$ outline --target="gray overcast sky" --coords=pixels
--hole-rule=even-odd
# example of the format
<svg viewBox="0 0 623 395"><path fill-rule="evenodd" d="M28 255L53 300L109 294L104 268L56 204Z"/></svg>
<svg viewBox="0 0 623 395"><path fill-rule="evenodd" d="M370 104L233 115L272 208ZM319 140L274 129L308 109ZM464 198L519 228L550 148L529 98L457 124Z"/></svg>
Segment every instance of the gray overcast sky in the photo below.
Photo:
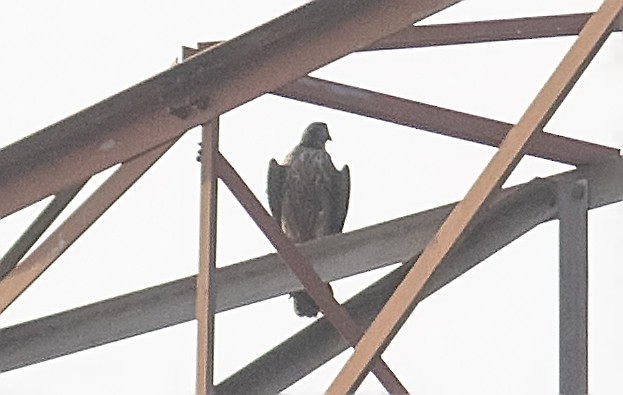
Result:
<svg viewBox="0 0 623 395"><path fill-rule="evenodd" d="M48 2L27 0L0 4L1 92L0 147L10 143L168 68L184 45L232 37L296 7L304 1L218 1ZM557 222L541 225L420 305L383 356L411 391L424 394L557 393ZM328 146L338 167L348 162L352 173L351 203L345 232L461 199L494 152L492 148L266 95L222 116L221 149L263 202L267 161L273 157L281 160L298 141L302 130L310 121L327 121L334 140ZM199 135L191 131L0 318L3 327L193 274L197 269L199 167L194 158ZM312 73L316 76L508 122L516 122L575 39L564 38L355 54ZM0 394L62 393L67 394L191 394L194 390L195 326L192 322L0 375ZM623 292L623 268L619 263L619 224L623 217L618 203L590 214L590 393L621 393L620 368L623 364L623 320L620 315ZM620 93L623 89L623 39L620 33L610 38L545 130L608 145L621 147ZM296 317L286 296L217 315L216 382L220 381L312 321ZM468 0L425 21L434 23L595 11L600 1L514 1ZM273 251L225 188L219 192L218 266L223 266ZM293 394L312 394L324 391L351 352L347 351L287 391ZM5 251L43 205L39 203L0 222L0 251ZM534 158L524 158L508 183L517 183L569 169L565 166ZM336 297L342 301L379 276L380 272L335 282ZM361 388L362 393L383 393L376 379L368 377ZM98 176L77 200L82 200L103 178Z"/></svg>

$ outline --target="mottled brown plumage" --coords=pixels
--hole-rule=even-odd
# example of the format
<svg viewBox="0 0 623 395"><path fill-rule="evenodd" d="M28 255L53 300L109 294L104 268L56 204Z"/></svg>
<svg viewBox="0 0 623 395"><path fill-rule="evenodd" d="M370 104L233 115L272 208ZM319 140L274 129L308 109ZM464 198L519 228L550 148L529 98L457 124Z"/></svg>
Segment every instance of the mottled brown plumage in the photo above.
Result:
<svg viewBox="0 0 623 395"><path fill-rule="evenodd" d="M268 201L272 213L286 235L295 242L299 243L320 237L341 232L343 227L348 207L350 188L350 179L349 168L345 166L338 172L325 148L326 141L331 140L326 123L314 122L305 129L300 143L286 156L283 165L279 165L274 158L270 160L267 187ZM316 317L318 308L311 298L303 291L290 293L294 300L295 311L299 316Z"/></svg>

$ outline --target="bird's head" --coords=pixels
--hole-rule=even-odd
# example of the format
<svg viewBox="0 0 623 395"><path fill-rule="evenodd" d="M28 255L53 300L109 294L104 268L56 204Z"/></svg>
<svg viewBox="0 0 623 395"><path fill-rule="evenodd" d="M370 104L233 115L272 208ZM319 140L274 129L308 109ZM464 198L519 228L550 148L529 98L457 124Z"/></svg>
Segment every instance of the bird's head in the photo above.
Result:
<svg viewBox="0 0 623 395"><path fill-rule="evenodd" d="M300 145L307 147L320 149L324 149L326 141L331 140L328 129L326 123L322 122L313 122L308 126L303 133Z"/></svg>

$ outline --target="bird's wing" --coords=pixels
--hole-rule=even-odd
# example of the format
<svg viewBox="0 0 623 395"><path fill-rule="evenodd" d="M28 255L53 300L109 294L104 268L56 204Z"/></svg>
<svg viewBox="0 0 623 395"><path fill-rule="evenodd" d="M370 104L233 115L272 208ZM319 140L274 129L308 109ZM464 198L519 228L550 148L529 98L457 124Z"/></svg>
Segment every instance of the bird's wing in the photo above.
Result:
<svg viewBox="0 0 623 395"><path fill-rule="evenodd" d="M349 204L350 190L350 173L349 168L346 164L341 171L336 172L334 186L335 195L334 198L334 213L332 221L332 233L338 233L342 231L347 213Z"/></svg>
<svg viewBox="0 0 623 395"><path fill-rule="evenodd" d="M269 206L272 214L279 224L281 223L281 215L283 191L283 186L285 178L286 166L279 165L275 159L270 159L267 178L267 193Z"/></svg>

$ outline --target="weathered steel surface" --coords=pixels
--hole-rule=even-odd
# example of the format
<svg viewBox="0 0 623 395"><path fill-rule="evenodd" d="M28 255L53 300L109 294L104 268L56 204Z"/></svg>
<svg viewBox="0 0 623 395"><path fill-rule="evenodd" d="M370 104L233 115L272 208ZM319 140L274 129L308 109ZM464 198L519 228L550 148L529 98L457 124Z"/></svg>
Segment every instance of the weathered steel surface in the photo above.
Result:
<svg viewBox="0 0 623 395"><path fill-rule="evenodd" d="M26 230L0 260L0 280L4 278L18 263L67 206L83 187L84 183L60 192L53 199L42 211Z"/></svg>
<svg viewBox="0 0 623 395"><path fill-rule="evenodd" d="M0 313L10 305L46 270L115 202L167 151L174 141L149 151L123 164L88 198L47 238L13 270L0 281Z"/></svg>
<svg viewBox="0 0 623 395"><path fill-rule="evenodd" d="M588 193L587 180L577 180L573 182L561 185L558 195L559 217L559 333L559 394L588 394L588 241L587 237L588 229Z"/></svg>
<svg viewBox="0 0 623 395"><path fill-rule="evenodd" d="M179 136L186 131L263 94L273 90L353 51L359 49L460 1L456 0L427 0L414 2L409 0L317 0L187 60L180 64L24 139L0 150L0 218L48 196L67 188L110 166L127 160L147 150Z"/></svg>
<svg viewBox="0 0 623 395"><path fill-rule="evenodd" d="M577 35L592 14L588 13L557 15L497 20L468 22L418 26L411 26L364 49L366 50L413 48L448 45L478 43L499 41L533 39ZM622 31L622 25L612 25L612 31Z"/></svg>
<svg viewBox="0 0 623 395"><path fill-rule="evenodd" d="M196 388L196 395L214 394L214 319L216 300L215 284L217 236L217 188L216 157L218 153L219 131L219 117L210 122L202 126L202 148L200 156L201 163L200 211L199 216L200 220L199 265L196 288L196 296L197 344Z"/></svg>

